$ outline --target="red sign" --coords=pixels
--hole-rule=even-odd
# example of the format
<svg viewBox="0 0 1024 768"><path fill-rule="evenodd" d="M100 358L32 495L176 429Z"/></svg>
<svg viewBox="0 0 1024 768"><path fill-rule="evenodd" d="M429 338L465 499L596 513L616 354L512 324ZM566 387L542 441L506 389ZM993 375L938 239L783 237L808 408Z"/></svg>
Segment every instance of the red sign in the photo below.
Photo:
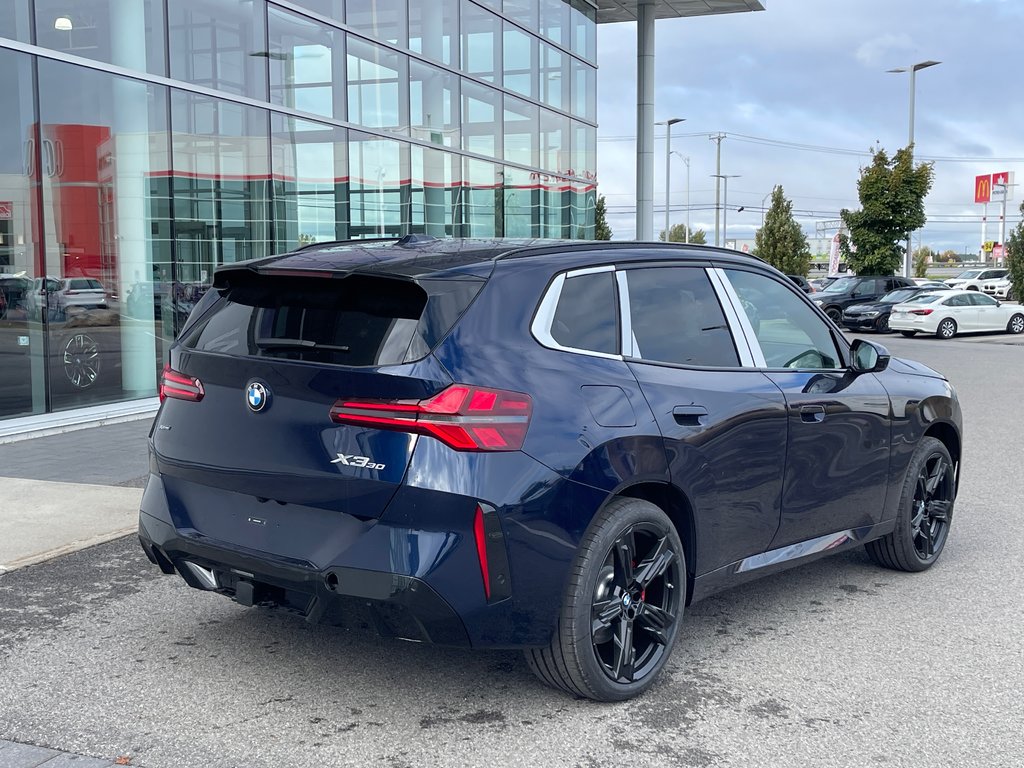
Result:
<svg viewBox="0 0 1024 768"><path fill-rule="evenodd" d="M992 249L992 259L998 261L1004 259L1005 255L1005 247L1001 244L995 244Z"/></svg>
<svg viewBox="0 0 1024 768"><path fill-rule="evenodd" d="M13 218L13 203L10 201L0 201L0 220L9 220Z"/></svg>
<svg viewBox="0 0 1024 768"><path fill-rule="evenodd" d="M992 186L1005 185L1009 184L1010 176L1010 172L1000 172L992 175Z"/></svg>
<svg viewBox="0 0 1024 768"><path fill-rule="evenodd" d="M992 175L978 175L975 181L975 203L979 204L983 203L987 203L991 201L992 184L993 180Z"/></svg>

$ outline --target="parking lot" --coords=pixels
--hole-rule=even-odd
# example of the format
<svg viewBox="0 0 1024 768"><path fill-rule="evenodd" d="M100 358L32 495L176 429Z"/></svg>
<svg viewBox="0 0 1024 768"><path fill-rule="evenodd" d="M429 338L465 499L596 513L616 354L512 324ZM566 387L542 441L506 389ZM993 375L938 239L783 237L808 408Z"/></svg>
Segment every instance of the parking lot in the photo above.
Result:
<svg viewBox="0 0 1024 768"><path fill-rule="evenodd" d="M158 574L130 537L0 576L0 738L153 768L320 765L445 766L676 766L1020 766L1024 752L1021 694L1024 684L1024 623L1020 619L1024 530L1020 524L1020 457L1024 452L1020 399L1024 374L1024 339L1000 334L941 341L928 338L875 337L897 354L920 360L948 374L960 392L965 429L963 478L951 538L939 565L920 575L879 570L859 551L823 560L714 597L691 608L667 674L649 694L633 702L607 706L574 700L540 686L515 652L474 653L380 639L369 633L308 625L288 615L244 608Z"/></svg>

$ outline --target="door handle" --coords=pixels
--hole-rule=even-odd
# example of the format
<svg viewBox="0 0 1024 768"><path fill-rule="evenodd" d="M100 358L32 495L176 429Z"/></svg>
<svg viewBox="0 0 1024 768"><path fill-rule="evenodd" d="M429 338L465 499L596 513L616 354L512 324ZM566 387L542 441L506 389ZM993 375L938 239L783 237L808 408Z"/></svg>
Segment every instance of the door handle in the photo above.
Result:
<svg viewBox="0 0 1024 768"><path fill-rule="evenodd" d="M708 411L705 407L697 405L690 405L686 406L678 406L674 407L672 412L676 423L682 426L702 426L702 418L707 415Z"/></svg>
<svg viewBox="0 0 1024 768"><path fill-rule="evenodd" d="M820 423L824 421L826 415L825 408L819 405L802 406L800 412L802 421L808 423Z"/></svg>

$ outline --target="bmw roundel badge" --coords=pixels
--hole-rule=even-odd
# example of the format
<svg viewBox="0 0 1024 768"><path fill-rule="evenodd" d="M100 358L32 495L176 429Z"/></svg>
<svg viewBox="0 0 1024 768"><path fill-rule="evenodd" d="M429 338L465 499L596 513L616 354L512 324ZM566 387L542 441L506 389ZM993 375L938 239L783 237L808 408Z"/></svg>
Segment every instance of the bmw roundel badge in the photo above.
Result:
<svg viewBox="0 0 1024 768"><path fill-rule="evenodd" d="M270 396L269 390L262 384L254 381L249 383L246 392L246 399L249 409L254 412L259 412L263 410L269 402Z"/></svg>

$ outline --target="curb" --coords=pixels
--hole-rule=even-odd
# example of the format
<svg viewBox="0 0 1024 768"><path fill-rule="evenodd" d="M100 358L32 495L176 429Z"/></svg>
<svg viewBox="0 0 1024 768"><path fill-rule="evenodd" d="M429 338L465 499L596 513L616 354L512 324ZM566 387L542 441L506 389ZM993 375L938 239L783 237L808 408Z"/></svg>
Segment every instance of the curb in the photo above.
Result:
<svg viewBox="0 0 1024 768"><path fill-rule="evenodd" d="M38 564L54 558L69 554L133 534L138 530L135 526L101 534L66 544L41 553L37 553L23 557L5 564L0 564L0 576L22 568Z"/></svg>

